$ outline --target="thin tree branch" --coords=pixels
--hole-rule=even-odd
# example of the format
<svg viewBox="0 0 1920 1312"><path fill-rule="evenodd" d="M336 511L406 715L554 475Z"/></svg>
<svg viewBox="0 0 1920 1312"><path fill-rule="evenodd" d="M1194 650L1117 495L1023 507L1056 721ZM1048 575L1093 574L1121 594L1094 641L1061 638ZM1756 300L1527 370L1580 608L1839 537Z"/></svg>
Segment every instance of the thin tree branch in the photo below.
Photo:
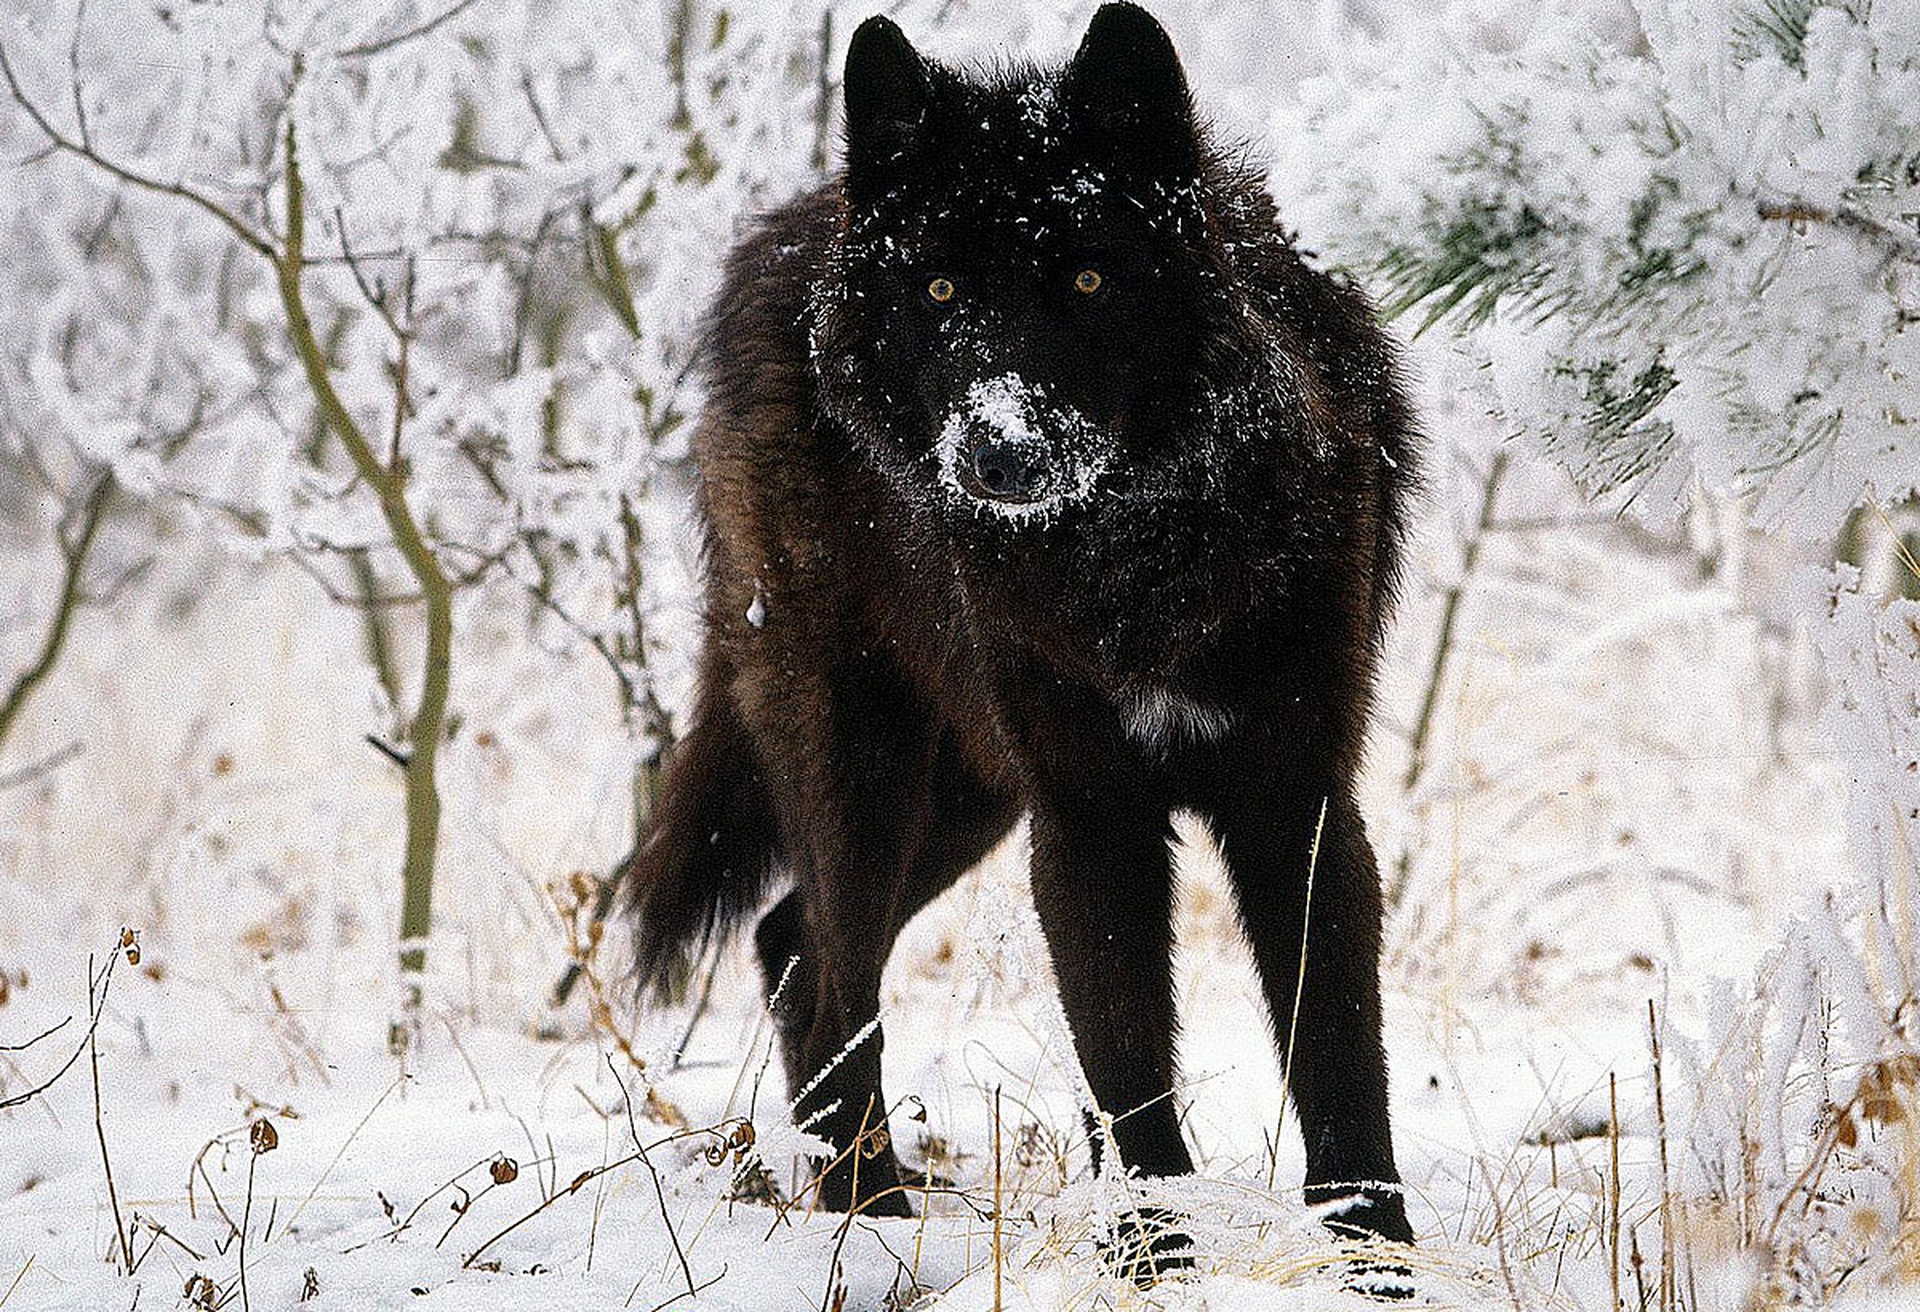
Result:
<svg viewBox="0 0 1920 1312"><path fill-rule="evenodd" d="M430 34L474 5L477 0L461 0L435 17L393 36L347 48L336 52L339 58L364 58L383 53L413 40Z"/></svg>
<svg viewBox="0 0 1920 1312"><path fill-rule="evenodd" d="M62 542L64 568L61 587L49 627L35 660L15 679L0 707L0 750L3 746L28 700L51 673L65 645L74 615L83 601L82 585L87 564L115 482L110 473L102 472L81 506L77 533L71 542Z"/></svg>
<svg viewBox="0 0 1920 1312"><path fill-rule="evenodd" d="M84 750L84 743L75 739L40 760L10 772L0 775L0 791L20 786L45 776L80 755Z"/></svg>
<svg viewBox="0 0 1920 1312"><path fill-rule="evenodd" d="M84 141L76 141L59 130L24 92L8 59L4 43L0 43L0 71L12 96L48 140L52 148L72 154L87 161L123 182L148 191L184 200L215 217L250 249L271 259L276 257L271 242L230 210L199 191L179 183L169 183L137 172L106 158Z"/></svg>
<svg viewBox="0 0 1920 1312"><path fill-rule="evenodd" d="M441 818L435 768L449 694L453 586L424 535L405 494L405 476L399 468L386 468L335 388L325 354L314 331L301 282L305 232L305 199L294 127L290 122L284 131L287 226L284 252L274 261L278 287L293 343L324 421L343 446L359 475L375 490L385 522L423 597L427 636L420 700L411 726L411 751L406 769L406 841L400 933L402 969L414 974L424 969L425 949L420 944L430 930L432 878Z"/></svg>
<svg viewBox="0 0 1920 1312"><path fill-rule="evenodd" d="M91 1044L105 1006L107 992L119 954L115 952L109 959L106 969L96 981L92 973L92 961L89 959L89 992L90 1022L87 1031L66 1061L49 1078L19 1094L0 1100L0 1111L23 1105L44 1094L67 1073ZM96 982L99 990L97 1005L93 992Z"/></svg>
<svg viewBox="0 0 1920 1312"><path fill-rule="evenodd" d="M1423 773L1426 762L1426 745L1454 641L1454 633L1460 607L1480 554L1483 542L1493 524L1498 495L1509 461L1509 453L1503 450L1495 454L1487 476L1477 522L1463 549L1459 579L1446 591L1439 633L1424 695L1410 740L1407 766L1402 781L1403 791L1411 792Z"/></svg>

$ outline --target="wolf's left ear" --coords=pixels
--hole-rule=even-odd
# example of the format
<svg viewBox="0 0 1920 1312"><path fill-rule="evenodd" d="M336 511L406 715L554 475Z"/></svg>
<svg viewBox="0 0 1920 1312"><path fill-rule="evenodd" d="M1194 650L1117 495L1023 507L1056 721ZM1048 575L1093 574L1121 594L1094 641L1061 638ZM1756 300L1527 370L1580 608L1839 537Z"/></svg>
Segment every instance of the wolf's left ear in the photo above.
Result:
<svg viewBox="0 0 1920 1312"><path fill-rule="evenodd" d="M926 64L897 25L878 14L862 23L853 34L847 53L843 83L849 179L858 187L867 175L901 159L921 144L934 92Z"/></svg>
<svg viewBox="0 0 1920 1312"><path fill-rule="evenodd" d="M1106 3L1096 12L1080 47L1065 71L1060 92L1081 126L1160 173L1187 177L1198 170L1199 147L1188 86L1177 55L1166 32L1150 14L1132 3Z"/></svg>

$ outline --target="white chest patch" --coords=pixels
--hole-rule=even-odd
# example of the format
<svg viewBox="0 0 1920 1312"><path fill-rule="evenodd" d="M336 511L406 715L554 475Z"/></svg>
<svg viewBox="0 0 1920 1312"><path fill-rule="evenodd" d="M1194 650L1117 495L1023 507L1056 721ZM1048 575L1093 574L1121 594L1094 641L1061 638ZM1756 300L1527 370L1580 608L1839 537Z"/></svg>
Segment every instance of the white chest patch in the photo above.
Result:
<svg viewBox="0 0 1920 1312"><path fill-rule="evenodd" d="M1232 728L1232 717L1227 711L1164 688L1154 687L1130 694L1122 706L1125 731L1131 740L1153 751L1163 752L1177 746L1217 742Z"/></svg>

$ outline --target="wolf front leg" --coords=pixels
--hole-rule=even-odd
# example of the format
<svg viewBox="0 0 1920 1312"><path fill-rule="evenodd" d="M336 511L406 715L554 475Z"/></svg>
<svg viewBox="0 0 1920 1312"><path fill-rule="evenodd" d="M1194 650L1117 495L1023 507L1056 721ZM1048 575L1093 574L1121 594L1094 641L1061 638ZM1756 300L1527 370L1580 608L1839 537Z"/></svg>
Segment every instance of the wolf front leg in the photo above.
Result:
<svg viewBox="0 0 1920 1312"><path fill-rule="evenodd" d="M1173 1093L1177 1028L1171 978L1171 828L1165 810L1125 804L1106 793L1105 804L1036 802L1032 827L1032 888L1078 1055L1098 1108L1109 1116L1124 1167L1152 1176L1187 1174L1194 1169L1180 1129Z"/></svg>
<svg viewBox="0 0 1920 1312"><path fill-rule="evenodd" d="M1250 790L1213 819L1267 999L1306 1151L1305 1196L1311 1205L1353 1200L1330 1214L1327 1224L1337 1233L1412 1242L1392 1152L1378 976L1382 914L1377 866L1349 789L1332 779L1312 788L1281 782Z"/></svg>

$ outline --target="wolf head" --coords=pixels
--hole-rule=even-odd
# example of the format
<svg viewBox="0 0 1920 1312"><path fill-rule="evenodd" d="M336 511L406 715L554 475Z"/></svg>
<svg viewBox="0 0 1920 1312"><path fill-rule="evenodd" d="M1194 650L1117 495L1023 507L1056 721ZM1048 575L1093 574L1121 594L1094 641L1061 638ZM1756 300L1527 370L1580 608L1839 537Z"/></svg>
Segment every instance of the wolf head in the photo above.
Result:
<svg viewBox="0 0 1920 1312"><path fill-rule="evenodd" d="M889 19L872 17L852 37L843 81L846 109L845 226L812 309L814 357L824 406L908 496L940 513L1014 523L1051 520L1106 492L1147 461L1193 373L1211 279L1201 179L1206 149L1177 56L1161 26L1133 4L1100 8L1075 56L1059 70L1003 69L973 77L923 58Z"/></svg>

